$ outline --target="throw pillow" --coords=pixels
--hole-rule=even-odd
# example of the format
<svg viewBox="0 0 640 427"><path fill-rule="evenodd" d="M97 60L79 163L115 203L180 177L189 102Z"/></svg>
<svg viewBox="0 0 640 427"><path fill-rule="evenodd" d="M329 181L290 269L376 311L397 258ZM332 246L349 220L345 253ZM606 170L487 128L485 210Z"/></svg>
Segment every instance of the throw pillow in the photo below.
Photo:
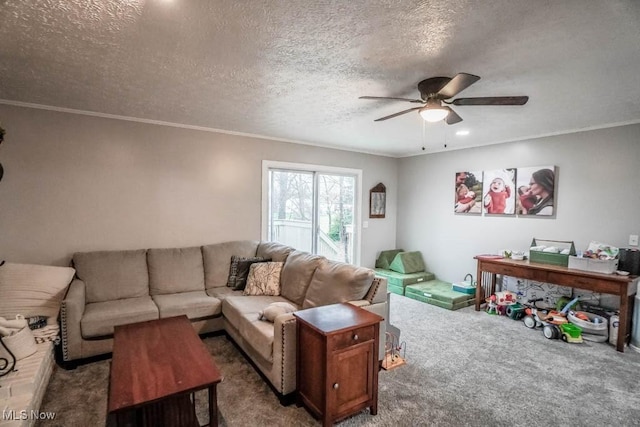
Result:
<svg viewBox="0 0 640 427"><path fill-rule="evenodd" d="M251 265L255 263L262 263L271 261L271 259L267 259L260 257L252 257L250 258L239 258L237 262L237 267L236 273L232 287L233 290L244 290Z"/></svg>
<svg viewBox="0 0 640 427"><path fill-rule="evenodd" d="M261 261L265 259L261 257L245 257L233 255L231 258L228 278L227 282L227 286L234 288L238 274L238 266L241 261L250 261L248 260ZM248 269L247 272L248 275Z"/></svg>
<svg viewBox="0 0 640 427"><path fill-rule="evenodd" d="M263 311L259 312L259 320L265 320L273 323L276 317L282 314L295 312L298 309L293 305L286 302L275 302L266 307Z"/></svg>
<svg viewBox="0 0 640 427"><path fill-rule="evenodd" d="M237 275L237 271L238 263L241 257L233 255L232 257L231 255L229 274L228 273L228 278L226 286L230 287L234 287L235 281Z"/></svg>
<svg viewBox="0 0 640 427"><path fill-rule="evenodd" d="M284 262L266 262L262 263L254 263L250 268L246 286L242 295L260 295L275 296L280 295L280 278L281 272Z"/></svg>

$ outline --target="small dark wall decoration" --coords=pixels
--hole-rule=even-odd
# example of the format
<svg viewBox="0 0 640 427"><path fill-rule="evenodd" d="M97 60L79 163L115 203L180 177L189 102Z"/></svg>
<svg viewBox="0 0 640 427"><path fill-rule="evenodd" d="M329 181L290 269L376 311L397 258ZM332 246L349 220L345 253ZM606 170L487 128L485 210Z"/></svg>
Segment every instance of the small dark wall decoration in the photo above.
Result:
<svg viewBox="0 0 640 427"><path fill-rule="evenodd" d="M385 218L386 210L386 187L381 183L380 183L374 187L370 190L370 207L369 218Z"/></svg>
<svg viewBox="0 0 640 427"><path fill-rule="evenodd" d="M4 170L3 172L3 167L1 163L0 164L0 181L2 180L3 174Z"/></svg>

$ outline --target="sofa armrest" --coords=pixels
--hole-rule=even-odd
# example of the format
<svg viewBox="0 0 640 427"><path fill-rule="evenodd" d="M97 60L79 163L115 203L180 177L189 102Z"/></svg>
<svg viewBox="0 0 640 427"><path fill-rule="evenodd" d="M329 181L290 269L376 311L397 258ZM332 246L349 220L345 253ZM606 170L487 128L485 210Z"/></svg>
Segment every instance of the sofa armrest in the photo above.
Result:
<svg viewBox="0 0 640 427"><path fill-rule="evenodd" d="M379 303L386 303L387 299L387 279L380 277L375 277L369 290L365 296L364 299L368 301L372 304Z"/></svg>
<svg viewBox="0 0 640 427"><path fill-rule="evenodd" d="M371 305L371 303L367 300L356 300L352 301L348 301L349 304L359 307L365 307Z"/></svg>
<svg viewBox="0 0 640 427"><path fill-rule="evenodd" d="M82 356L81 345L82 339L80 323L85 309L85 301L86 287L84 281L75 278L70 285L65 299L62 301L60 314L61 318L62 349L64 361L68 361L81 358Z"/></svg>
<svg viewBox="0 0 640 427"><path fill-rule="evenodd" d="M275 381L276 384L280 384L281 392L284 396L296 390L296 370L297 348L297 335L296 320L292 313L286 313L276 317L274 323L274 331L273 354Z"/></svg>
<svg viewBox="0 0 640 427"><path fill-rule="evenodd" d="M388 311L387 302L386 302L372 304L363 306L361 307L364 309L379 315L379 316L383 317L384 320L380 322L379 336L379 340L378 359L383 360L385 356L386 334L386 326L389 319L387 319Z"/></svg>

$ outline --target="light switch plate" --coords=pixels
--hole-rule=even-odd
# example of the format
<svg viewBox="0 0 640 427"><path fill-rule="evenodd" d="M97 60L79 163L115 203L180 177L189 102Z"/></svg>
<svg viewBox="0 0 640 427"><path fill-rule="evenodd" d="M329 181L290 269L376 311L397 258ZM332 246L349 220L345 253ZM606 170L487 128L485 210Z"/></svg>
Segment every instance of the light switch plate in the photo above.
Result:
<svg viewBox="0 0 640 427"><path fill-rule="evenodd" d="M366 229L366 227L367 229L369 225L368 221L363 221L362 226L362 228Z"/></svg>
<svg viewBox="0 0 640 427"><path fill-rule="evenodd" d="M638 246L639 235L630 235L629 238L629 245L632 246Z"/></svg>

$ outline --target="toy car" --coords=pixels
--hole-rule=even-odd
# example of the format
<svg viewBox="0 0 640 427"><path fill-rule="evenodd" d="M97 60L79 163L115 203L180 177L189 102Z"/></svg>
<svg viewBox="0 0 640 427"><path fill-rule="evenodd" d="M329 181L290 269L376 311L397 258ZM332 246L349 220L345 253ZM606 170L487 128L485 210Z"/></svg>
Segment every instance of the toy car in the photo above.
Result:
<svg viewBox="0 0 640 427"><path fill-rule="evenodd" d="M536 307L536 303L543 299L534 299L528 301L530 305L527 306L525 310L525 314L523 319L525 326L531 329L542 327L542 331L544 336L549 339L557 339L562 337L562 331L559 326L567 324L567 320L563 313L553 310L547 310Z"/></svg>
<svg viewBox="0 0 640 427"><path fill-rule="evenodd" d="M560 328L562 331L561 339L566 342L573 343L583 343L582 333L582 329L579 327L571 323L561 324Z"/></svg>

